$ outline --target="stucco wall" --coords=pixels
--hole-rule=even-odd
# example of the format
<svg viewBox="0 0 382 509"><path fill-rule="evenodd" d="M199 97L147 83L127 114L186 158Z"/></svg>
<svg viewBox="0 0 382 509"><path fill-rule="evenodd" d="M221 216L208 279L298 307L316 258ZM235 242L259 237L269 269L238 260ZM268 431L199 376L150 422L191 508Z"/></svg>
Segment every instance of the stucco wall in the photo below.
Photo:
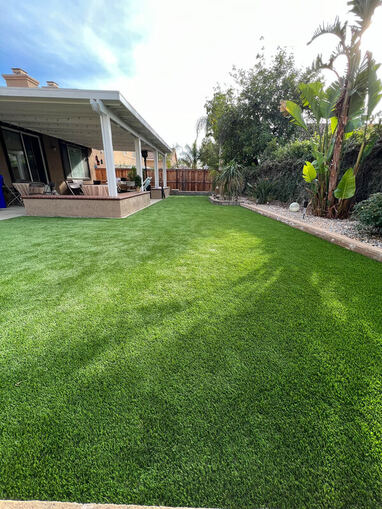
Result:
<svg viewBox="0 0 382 509"><path fill-rule="evenodd" d="M45 154L47 167L48 167L49 178L55 183L56 189L61 195L67 191L66 185L63 181L65 177L64 178L64 173L59 143L58 139L46 135L42 135L42 142Z"/></svg>
<svg viewBox="0 0 382 509"><path fill-rule="evenodd" d="M0 144L0 174L3 175L5 184L9 185L11 182L11 180L5 155L3 149L2 144Z"/></svg>
<svg viewBox="0 0 382 509"><path fill-rule="evenodd" d="M144 192L113 198L87 197L75 196L40 196L24 197L24 203L27 216L57 217L81 217L104 218L123 218L149 205L150 203L150 192Z"/></svg>

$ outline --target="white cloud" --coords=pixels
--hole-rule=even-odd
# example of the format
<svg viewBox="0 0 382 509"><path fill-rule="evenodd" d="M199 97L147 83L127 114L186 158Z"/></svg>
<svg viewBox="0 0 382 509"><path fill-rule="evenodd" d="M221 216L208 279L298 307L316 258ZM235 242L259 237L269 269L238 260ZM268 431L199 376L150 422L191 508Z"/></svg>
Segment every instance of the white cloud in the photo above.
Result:
<svg viewBox="0 0 382 509"><path fill-rule="evenodd" d="M204 102L211 94L215 84L227 82L233 65L247 68L253 65L256 54L264 44L268 54L273 53L278 45L285 46L295 53L298 65L309 65L319 52L328 52L334 41L323 38L310 46L306 45L316 27L323 21L331 21L337 13L344 18L348 9L346 0L322 0L318 2L299 0L268 2L261 0L147 0L134 11L134 25L129 19L129 25L141 31L144 36L141 42L137 44L132 52L134 76L126 76L116 67L113 72L113 58L108 47L95 47L98 53L112 65L107 67L111 75L105 79L101 77L92 85L99 88L120 89L131 103L165 140L171 144L179 143L183 145L192 142L195 136L195 123L204 112ZM369 39L370 44L379 52L379 60L382 60L379 37L382 26L382 9L378 11ZM264 36L264 40L260 42L260 36Z"/></svg>

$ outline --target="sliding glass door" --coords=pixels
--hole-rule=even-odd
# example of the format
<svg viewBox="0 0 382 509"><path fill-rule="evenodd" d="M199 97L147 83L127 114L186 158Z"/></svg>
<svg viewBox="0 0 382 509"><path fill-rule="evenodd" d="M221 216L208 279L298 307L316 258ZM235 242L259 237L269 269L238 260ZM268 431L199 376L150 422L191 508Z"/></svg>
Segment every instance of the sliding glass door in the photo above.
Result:
<svg viewBox="0 0 382 509"><path fill-rule="evenodd" d="M3 128L2 131L5 144L11 169L12 179L15 181L36 181L48 183L48 176L46 170L39 137L34 135L23 133L19 131Z"/></svg>

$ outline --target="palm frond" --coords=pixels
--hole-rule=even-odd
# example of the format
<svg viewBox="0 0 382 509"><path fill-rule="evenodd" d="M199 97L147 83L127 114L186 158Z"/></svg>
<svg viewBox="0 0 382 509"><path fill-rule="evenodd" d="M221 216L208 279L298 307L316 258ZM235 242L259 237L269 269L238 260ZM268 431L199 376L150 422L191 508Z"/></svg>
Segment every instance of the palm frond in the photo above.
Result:
<svg viewBox="0 0 382 509"><path fill-rule="evenodd" d="M330 59L326 62L325 63L322 59L322 55L318 54L315 60L312 64L311 68L313 72L317 72L323 69L327 69L330 70L335 73L338 79L340 79L340 77L338 73L334 67L334 59L332 62Z"/></svg>
<svg viewBox="0 0 382 509"><path fill-rule="evenodd" d="M198 139L199 134L203 131L206 133L208 129L208 116L202 116L197 120L196 127L196 133Z"/></svg>
<svg viewBox="0 0 382 509"><path fill-rule="evenodd" d="M376 8L382 5L382 0L349 0L347 5L351 8L349 12L353 13L356 17L356 22L362 34L367 28L368 28L371 22L372 17Z"/></svg>
<svg viewBox="0 0 382 509"><path fill-rule="evenodd" d="M337 16L332 24L324 24L320 25L313 35L311 39L308 43L308 45L312 43L315 39L323 35L328 34L334 35L338 37L343 45L345 45L346 33L347 22L341 23L339 17Z"/></svg>

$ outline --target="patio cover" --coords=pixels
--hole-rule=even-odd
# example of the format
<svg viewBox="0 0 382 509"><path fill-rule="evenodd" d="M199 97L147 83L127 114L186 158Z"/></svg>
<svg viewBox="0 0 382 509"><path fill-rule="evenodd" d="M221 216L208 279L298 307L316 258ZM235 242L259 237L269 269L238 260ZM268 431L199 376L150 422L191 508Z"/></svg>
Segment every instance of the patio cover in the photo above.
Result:
<svg viewBox="0 0 382 509"><path fill-rule="evenodd" d="M154 130L126 100L120 92L116 91L82 90L47 87L43 88L0 87L0 121L11 124L55 137L84 146L102 150L104 148L101 132L99 115L94 111L91 101L101 101L110 115L113 146L113 150L124 151L135 151L135 139L140 138L142 149L155 150L162 154L171 152L170 148Z"/></svg>

